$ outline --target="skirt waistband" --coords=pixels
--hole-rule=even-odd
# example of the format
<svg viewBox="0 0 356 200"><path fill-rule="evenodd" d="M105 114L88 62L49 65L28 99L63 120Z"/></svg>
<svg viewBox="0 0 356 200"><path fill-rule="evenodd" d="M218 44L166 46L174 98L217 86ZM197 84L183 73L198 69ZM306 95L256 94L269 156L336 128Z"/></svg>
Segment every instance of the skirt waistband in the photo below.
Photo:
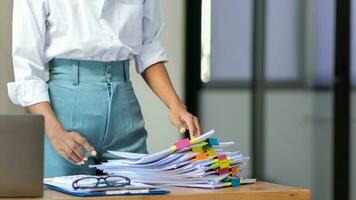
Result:
<svg viewBox="0 0 356 200"><path fill-rule="evenodd" d="M52 80L71 81L75 85L82 83L91 82L89 83L98 82L130 82L129 65L129 60L119 61L103 62L105 61L99 61L79 60L71 59L53 58L49 63L49 79Z"/></svg>

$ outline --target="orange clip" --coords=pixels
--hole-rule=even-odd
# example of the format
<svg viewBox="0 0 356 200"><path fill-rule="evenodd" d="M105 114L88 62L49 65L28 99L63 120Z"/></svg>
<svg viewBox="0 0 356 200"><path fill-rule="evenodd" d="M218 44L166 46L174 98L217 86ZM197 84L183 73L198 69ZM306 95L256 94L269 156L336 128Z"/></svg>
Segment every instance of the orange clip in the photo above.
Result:
<svg viewBox="0 0 356 200"><path fill-rule="evenodd" d="M232 176L237 176L238 169L235 165L235 167L233 167L230 169L232 174Z"/></svg>
<svg viewBox="0 0 356 200"><path fill-rule="evenodd" d="M195 159L199 160L203 160L208 158L208 155L206 153L202 153L197 155L196 154Z"/></svg>

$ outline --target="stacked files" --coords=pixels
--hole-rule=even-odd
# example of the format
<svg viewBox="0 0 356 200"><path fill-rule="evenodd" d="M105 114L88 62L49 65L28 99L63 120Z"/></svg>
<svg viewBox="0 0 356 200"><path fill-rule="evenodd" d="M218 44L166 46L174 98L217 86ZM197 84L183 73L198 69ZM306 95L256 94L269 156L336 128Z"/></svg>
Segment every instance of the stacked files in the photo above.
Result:
<svg viewBox="0 0 356 200"><path fill-rule="evenodd" d="M109 151L111 154L115 155L116 159L97 165L90 166L98 169L110 175L116 175L125 176L138 183L171 186L193 187L202 188L217 188L231 186L235 187L245 183L252 183L256 181L255 179L245 179L239 176L240 172L248 163L249 157L237 151L224 151L225 148L234 144L234 142L219 142L214 136L214 131L212 130L196 138L189 140L188 138L177 142L169 148L153 154L139 154L123 152Z"/></svg>

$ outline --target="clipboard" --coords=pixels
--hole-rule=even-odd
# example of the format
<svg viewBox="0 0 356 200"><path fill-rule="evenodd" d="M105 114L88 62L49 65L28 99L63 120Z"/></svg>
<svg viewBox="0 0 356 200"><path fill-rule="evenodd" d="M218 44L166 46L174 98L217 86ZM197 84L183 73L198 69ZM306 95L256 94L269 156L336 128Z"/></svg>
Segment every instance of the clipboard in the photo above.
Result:
<svg viewBox="0 0 356 200"><path fill-rule="evenodd" d="M140 195L162 195L170 193L170 191L166 189L160 188L151 188L145 189L131 190L112 190L108 191L86 192L76 192L68 190L64 188L59 187L44 183L45 188L46 188L50 189L67 194L74 196L83 197L94 197L113 196L121 196Z"/></svg>

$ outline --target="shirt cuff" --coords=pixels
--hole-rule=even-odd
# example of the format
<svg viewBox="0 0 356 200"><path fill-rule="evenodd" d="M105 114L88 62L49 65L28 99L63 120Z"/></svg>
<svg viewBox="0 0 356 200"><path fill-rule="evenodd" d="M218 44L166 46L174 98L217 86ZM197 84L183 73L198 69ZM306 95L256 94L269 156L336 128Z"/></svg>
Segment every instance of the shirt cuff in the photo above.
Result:
<svg viewBox="0 0 356 200"><path fill-rule="evenodd" d="M50 102L48 91L48 87L47 83L41 80L25 80L27 81L23 81L11 82L7 84L8 90L8 94L11 101L15 104L19 105L24 106L24 107L33 105L42 102Z"/></svg>
<svg viewBox="0 0 356 200"><path fill-rule="evenodd" d="M146 69L152 65L159 62L166 62L168 61L168 57L159 39L149 44L143 45L140 54L135 56L136 71L140 74Z"/></svg>

